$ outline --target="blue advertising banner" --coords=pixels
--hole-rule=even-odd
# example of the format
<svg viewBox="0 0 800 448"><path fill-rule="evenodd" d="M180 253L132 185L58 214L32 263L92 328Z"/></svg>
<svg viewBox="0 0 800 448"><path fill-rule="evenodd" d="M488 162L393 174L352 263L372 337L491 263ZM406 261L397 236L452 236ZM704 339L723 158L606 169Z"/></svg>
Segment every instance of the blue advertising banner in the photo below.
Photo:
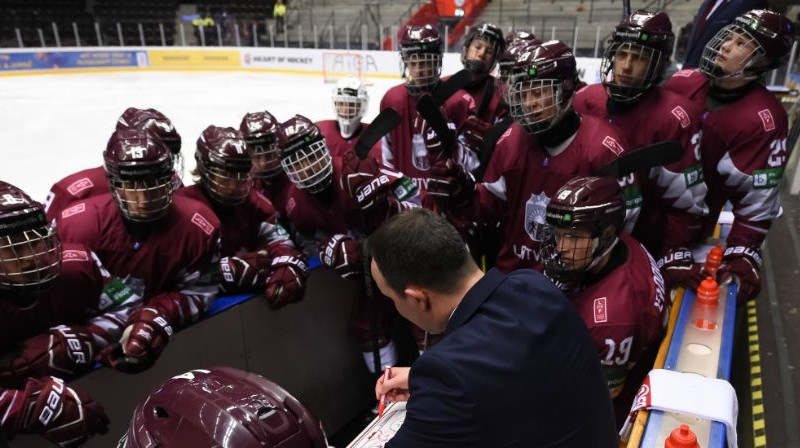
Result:
<svg viewBox="0 0 800 448"><path fill-rule="evenodd" d="M127 67L144 67L148 65L147 55L146 51L98 51L52 51L30 52L16 52L0 53L0 72L46 70L53 69Z"/></svg>

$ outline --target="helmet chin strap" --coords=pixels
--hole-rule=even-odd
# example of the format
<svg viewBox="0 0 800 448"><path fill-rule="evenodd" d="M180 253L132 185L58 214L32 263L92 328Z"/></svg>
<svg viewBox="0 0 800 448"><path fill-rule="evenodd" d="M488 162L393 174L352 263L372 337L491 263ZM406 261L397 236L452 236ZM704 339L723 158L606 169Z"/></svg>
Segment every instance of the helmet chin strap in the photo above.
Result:
<svg viewBox="0 0 800 448"><path fill-rule="evenodd" d="M590 271L594 268L598 266L599 262L610 253L619 241L619 236L613 238L614 239L610 245L600 254L595 255L590 263L583 271ZM599 246L599 237L595 237L592 241L593 248L593 252L595 252Z"/></svg>

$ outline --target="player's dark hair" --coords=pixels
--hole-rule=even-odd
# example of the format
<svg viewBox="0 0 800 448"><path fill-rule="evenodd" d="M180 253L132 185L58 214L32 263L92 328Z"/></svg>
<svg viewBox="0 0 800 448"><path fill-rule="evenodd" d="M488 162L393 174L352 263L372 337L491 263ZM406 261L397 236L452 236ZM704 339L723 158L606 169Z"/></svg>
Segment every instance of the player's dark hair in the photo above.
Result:
<svg viewBox="0 0 800 448"><path fill-rule="evenodd" d="M468 251L467 246L454 227L443 218L427 209L418 208L397 215L385 223L368 238L365 246L368 254L373 257L388 285L397 292L401 292L410 284L426 288L442 293L453 293L471 272L478 269Z"/></svg>

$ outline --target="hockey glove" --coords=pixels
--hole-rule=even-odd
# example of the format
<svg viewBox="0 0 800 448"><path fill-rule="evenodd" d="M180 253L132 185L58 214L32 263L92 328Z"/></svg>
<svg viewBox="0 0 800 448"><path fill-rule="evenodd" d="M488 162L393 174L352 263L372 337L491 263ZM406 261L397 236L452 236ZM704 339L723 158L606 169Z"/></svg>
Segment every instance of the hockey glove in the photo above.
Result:
<svg viewBox="0 0 800 448"><path fill-rule="evenodd" d="M81 328L61 325L50 329L45 333L32 337L22 342L20 346L11 350L0 358L0 384L19 384L28 377L40 377L48 375L70 376L90 370L93 366L95 349L93 338L91 334Z"/></svg>
<svg viewBox="0 0 800 448"><path fill-rule="evenodd" d="M101 352L102 362L115 369L127 373L137 373L151 367L164 349L173 334L173 330L170 324L157 309L150 307L143 307L138 309L129 317L126 328L119 343L108 347Z"/></svg>
<svg viewBox="0 0 800 448"><path fill-rule="evenodd" d="M484 138L486 134L492 126L490 123L484 121L473 115L471 115L462 123L459 134L463 139L464 144L474 151L479 152L482 147L484 142Z"/></svg>
<svg viewBox="0 0 800 448"><path fill-rule="evenodd" d="M95 434L105 434L108 430L109 420L100 404L91 399L86 393L66 386L60 378L47 377L39 379L28 378L22 390L7 390L0 395L0 409L3 413L0 423L0 432L11 437L17 434L39 434L54 444L64 447L78 446Z"/></svg>
<svg viewBox="0 0 800 448"><path fill-rule="evenodd" d="M452 205L459 205L468 201L472 196L476 185L474 177L470 173L466 172L462 166L453 160L441 160L432 166L429 172L428 188L427 189L428 194L440 201Z"/></svg>
<svg viewBox="0 0 800 448"><path fill-rule="evenodd" d="M752 247L740 246L733 246L726 248L722 259L722 263L718 269L717 274L718 281L721 283L732 279L738 283L739 287L737 297L737 303L741 304L756 297L759 293L761 289L760 269L762 264L762 258L760 249Z"/></svg>
<svg viewBox="0 0 800 448"><path fill-rule="evenodd" d="M297 303L303 298L305 287L305 282L309 273L309 269L305 262L299 257L288 255L275 256L272 262L270 275L266 282L265 295L272 309L278 309L290 303Z"/></svg>
<svg viewBox="0 0 800 448"><path fill-rule="evenodd" d="M220 259L221 287L225 292L250 291L260 290L264 287L266 275L265 267L269 265L269 257L267 251L263 251L245 253L238 256L224 257Z"/></svg>
<svg viewBox="0 0 800 448"><path fill-rule="evenodd" d="M681 247L669 250L664 256L657 261L657 265L660 270L664 280L667 291L682 286L693 291L697 289L701 281L705 278L702 273L702 265L694 262L692 254L688 248Z"/></svg>
<svg viewBox="0 0 800 448"><path fill-rule="evenodd" d="M335 270L341 276L346 279L350 279L357 278L363 274L363 261L361 253L361 246L360 242L344 234L337 234L330 238L321 249L319 256L322 264Z"/></svg>

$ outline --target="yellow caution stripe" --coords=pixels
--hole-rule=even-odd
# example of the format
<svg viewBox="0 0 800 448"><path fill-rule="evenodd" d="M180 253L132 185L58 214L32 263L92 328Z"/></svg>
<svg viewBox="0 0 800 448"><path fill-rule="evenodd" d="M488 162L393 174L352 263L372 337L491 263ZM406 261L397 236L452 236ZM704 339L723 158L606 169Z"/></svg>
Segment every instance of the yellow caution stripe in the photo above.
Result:
<svg viewBox="0 0 800 448"><path fill-rule="evenodd" d="M750 359L750 376L752 396L752 411L754 446L756 448L767 446L765 423L763 397L763 390L760 360L760 352L757 317L755 305L755 301L752 300L747 303L747 319L748 351Z"/></svg>

